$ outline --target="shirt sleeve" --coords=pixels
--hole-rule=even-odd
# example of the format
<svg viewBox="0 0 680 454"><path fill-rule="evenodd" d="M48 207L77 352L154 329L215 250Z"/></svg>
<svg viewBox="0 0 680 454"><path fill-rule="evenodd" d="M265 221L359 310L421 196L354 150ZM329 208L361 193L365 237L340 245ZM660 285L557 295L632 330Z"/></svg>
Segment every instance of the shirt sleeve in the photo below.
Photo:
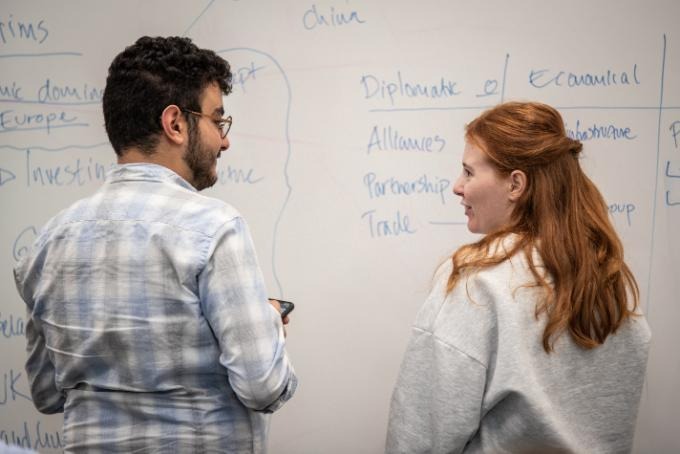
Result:
<svg viewBox="0 0 680 454"><path fill-rule="evenodd" d="M386 444L386 453L460 453L478 429L481 415L486 375L486 367L463 352L437 338L434 334L416 327L409 342L393 394L391 404Z"/></svg>
<svg viewBox="0 0 680 454"><path fill-rule="evenodd" d="M243 218L236 218L226 224L206 265L199 277L199 291L203 311L219 343L221 351L220 362L226 369L231 387L244 405L256 411L273 412L291 398L297 386L297 379L285 349L285 338L280 314L269 304L261 272L248 228Z"/></svg>
<svg viewBox="0 0 680 454"><path fill-rule="evenodd" d="M48 414L64 412L65 395L56 387L56 374L54 364L50 358L46 347L44 335L38 321L34 320L32 313L33 301L25 297L23 289L26 278L21 278L19 272L15 268L15 280L18 292L28 306L26 332L28 358L25 366L30 390L34 405L38 411Z"/></svg>

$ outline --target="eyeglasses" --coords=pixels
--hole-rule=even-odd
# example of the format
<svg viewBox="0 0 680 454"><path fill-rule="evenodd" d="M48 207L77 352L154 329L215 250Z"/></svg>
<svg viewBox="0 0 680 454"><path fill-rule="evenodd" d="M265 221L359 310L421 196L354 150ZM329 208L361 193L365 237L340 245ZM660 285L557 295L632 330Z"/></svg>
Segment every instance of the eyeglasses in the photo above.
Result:
<svg viewBox="0 0 680 454"><path fill-rule="evenodd" d="M222 140L226 137L229 132L232 125L232 115L225 118L221 118L220 120L215 120L211 115L199 112L196 112L188 109L180 108L181 111L197 116L201 117L205 117L211 120L220 130Z"/></svg>

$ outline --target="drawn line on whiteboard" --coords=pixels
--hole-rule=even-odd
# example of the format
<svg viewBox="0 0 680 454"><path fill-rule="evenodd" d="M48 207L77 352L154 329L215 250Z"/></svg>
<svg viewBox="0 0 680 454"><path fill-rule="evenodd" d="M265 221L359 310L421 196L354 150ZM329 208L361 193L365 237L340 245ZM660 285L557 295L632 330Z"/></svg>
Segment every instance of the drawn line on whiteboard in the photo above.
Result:
<svg viewBox="0 0 680 454"><path fill-rule="evenodd" d="M43 57L66 56L82 56L83 54L79 52L54 52L50 53L29 53L7 54L0 54L0 58L14 58L35 57Z"/></svg>
<svg viewBox="0 0 680 454"><path fill-rule="evenodd" d="M188 33L198 21L207 11L212 5L213 4L215 0L210 0L206 7L203 10L192 22L184 32L184 33L181 35L185 37Z"/></svg>
<svg viewBox="0 0 680 454"><path fill-rule="evenodd" d="M18 147L10 145L0 145L0 149L7 149L16 151L37 150L51 152L58 152L71 149L80 149L84 150L102 147L103 146L110 146L110 142L102 142L97 144L87 145L69 145L58 147L53 148L41 146L32 146Z"/></svg>
<svg viewBox="0 0 680 454"><path fill-rule="evenodd" d="M505 98L506 77L509 59L509 54L506 54L505 62L504 66L503 75L502 87L501 94L501 103L503 103Z"/></svg>
<svg viewBox="0 0 680 454"><path fill-rule="evenodd" d="M287 104L285 118L285 139L287 148L283 171L285 185L287 189L284 201L274 223L274 228L272 242L272 272L280 297L285 297L276 266L277 250L277 239L279 227L292 193L292 186L290 182L289 169L289 164L292 150L289 127L292 99L292 91L290 82L285 72L282 67L276 59L268 53L251 48L231 48L215 51L219 54L228 52L239 51L252 52L265 57L271 61L277 68L280 72L286 84L287 96Z"/></svg>
<svg viewBox="0 0 680 454"><path fill-rule="evenodd" d="M20 128L0 130L0 134L4 133L19 132L23 131L44 130L49 130L62 128L75 127L87 127L90 125L87 123L71 123L73 124L61 125L50 125L49 127L45 126L40 127L24 128Z"/></svg>
<svg viewBox="0 0 680 454"><path fill-rule="evenodd" d="M463 221L429 221L430 224L435 225L467 225L467 222Z"/></svg>
<svg viewBox="0 0 680 454"><path fill-rule="evenodd" d="M652 266L654 254L657 201L658 187L661 140L661 127L663 108L664 87L665 75L666 47L666 34L663 34L663 45L661 67L661 73L658 120L657 131L657 149L655 171L655 181L652 204L652 223L651 234L649 263L647 281L647 301L645 307L646 315L649 317L651 300L650 296L652 288L651 285Z"/></svg>
<svg viewBox="0 0 680 454"><path fill-rule="evenodd" d="M373 113L378 112L401 112L424 111L444 111L467 110L474 110L487 109L493 107L492 105L484 105L480 106L466 106L444 107L425 107L403 108L383 108L369 109L369 112Z"/></svg>
<svg viewBox="0 0 680 454"><path fill-rule="evenodd" d="M58 106L66 106L75 105L73 106L82 105L90 105L101 104L101 101L93 101L71 102L59 102L49 101L24 100L6 99L0 99L0 103L25 104L55 105Z"/></svg>
<svg viewBox="0 0 680 454"><path fill-rule="evenodd" d="M680 174L672 174L670 168L670 161L667 161L666 163L666 167L665 176L671 178L680 178Z"/></svg>
<svg viewBox="0 0 680 454"><path fill-rule="evenodd" d="M479 106L462 106L440 107L423 107L401 108L382 108L370 109L367 111L371 113L400 112L438 111L476 110L484 110L493 107L493 105L481 105ZM554 106L559 110L652 110L656 111L660 110L664 111L673 110L680 110L680 106L668 106L664 107L654 106Z"/></svg>
<svg viewBox="0 0 680 454"><path fill-rule="evenodd" d="M558 106L555 108L562 110L578 109L589 110L654 110L656 111L660 109L665 110L675 110L680 109L680 106L669 106L665 107L655 106Z"/></svg>
<svg viewBox="0 0 680 454"><path fill-rule="evenodd" d="M670 197L670 191L666 191L665 196L665 201L667 206L676 206L680 205L680 201L672 201Z"/></svg>

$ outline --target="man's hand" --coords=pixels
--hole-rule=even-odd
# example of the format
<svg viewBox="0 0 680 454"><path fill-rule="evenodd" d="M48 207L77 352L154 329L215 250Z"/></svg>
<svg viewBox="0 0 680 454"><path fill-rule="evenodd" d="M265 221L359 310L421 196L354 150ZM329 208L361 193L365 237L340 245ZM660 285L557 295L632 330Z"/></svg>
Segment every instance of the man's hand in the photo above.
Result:
<svg viewBox="0 0 680 454"><path fill-rule="evenodd" d="M278 300L273 299L269 299L269 303L280 313L281 312L281 308L279 303ZM287 325L289 322L289 318L287 314L286 316L282 318L282 321L283 325ZM284 327L284 336L287 336L287 334L285 326Z"/></svg>

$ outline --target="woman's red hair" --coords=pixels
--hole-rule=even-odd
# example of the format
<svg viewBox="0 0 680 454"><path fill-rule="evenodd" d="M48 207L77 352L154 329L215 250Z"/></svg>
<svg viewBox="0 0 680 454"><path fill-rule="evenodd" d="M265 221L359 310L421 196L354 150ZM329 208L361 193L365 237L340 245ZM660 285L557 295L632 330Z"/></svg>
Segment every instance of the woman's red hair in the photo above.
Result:
<svg viewBox="0 0 680 454"><path fill-rule="evenodd" d="M542 341L545 351L551 353L554 339L566 330L577 344L587 349L600 345L630 317L634 314L639 302L639 290L633 274L623 260L623 247L610 221L606 204L600 192L582 170L578 158L583 144L567 137L561 116L554 108L543 104L508 102L486 111L466 127L466 139L482 149L499 174L508 175L514 170L520 170L527 175L527 185L512 213L510 223L499 231L491 232L479 241L459 248L452 256L453 266L447 288L449 292L469 273L498 264L521 251L526 257L536 284L545 290L545 298L536 308L536 316L545 314L547 322ZM517 234L509 250L493 246L509 234ZM543 271L539 272L532 258L534 249L541 256ZM628 304L629 293L633 299L633 304Z"/></svg>

